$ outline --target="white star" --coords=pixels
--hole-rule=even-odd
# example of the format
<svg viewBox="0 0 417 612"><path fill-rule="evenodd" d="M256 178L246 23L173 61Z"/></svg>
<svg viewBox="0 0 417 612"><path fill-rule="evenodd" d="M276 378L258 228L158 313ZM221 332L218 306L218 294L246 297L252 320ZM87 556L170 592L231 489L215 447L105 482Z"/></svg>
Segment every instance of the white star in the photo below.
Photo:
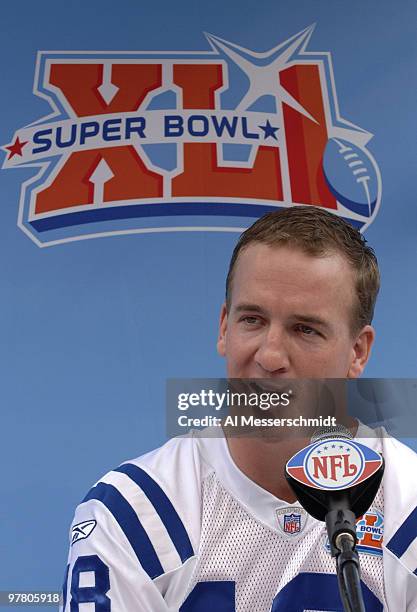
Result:
<svg viewBox="0 0 417 612"><path fill-rule="evenodd" d="M307 28L269 51L262 53L257 53L212 35L206 33L206 37L214 50L220 50L244 72L249 79L250 85L248 90L236 108L237 111L246 110L261 97L267 95L272 95L275 99L277 105L284 103L314 122L318 123L303 106L279 84L279 71L283 69L288 65L294 54L305 49L314 29L314 25Z"/></svg>

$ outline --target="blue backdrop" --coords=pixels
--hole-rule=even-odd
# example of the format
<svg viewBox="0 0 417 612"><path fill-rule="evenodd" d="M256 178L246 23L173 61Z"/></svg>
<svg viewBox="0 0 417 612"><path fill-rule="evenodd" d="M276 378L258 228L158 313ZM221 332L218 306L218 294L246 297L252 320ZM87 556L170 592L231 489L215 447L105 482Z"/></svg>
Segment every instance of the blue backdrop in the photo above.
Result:
<svg viewBox="0 0 417 612"><path fill-rule="evenodd" d="M27 589L57 589L61 586L67 553L67 533L74 508L93 482L118 463L160 445L165 439L164 407L165 381L168 377L221 377L225 368L215 349L218 315L223 296L226 265L238 234L234 232L191 232L136 234L78 241L41 249L16 226L21 184L35 174L33 167L1 171L0 280L2 443L2 479L0 535L0 590ZM2 6L0 49L2 80L0 143L11 144L15 130L51 112L48 103L32 94L37 50L210 51L204 30L257 52L270 49L315 22L309 50L331 52L341 115L375 135L368 146L378 163L382 178L382 200L379 212L365 234L379 256L383 283L375 318L377 340L366 375L376 377L414 377L416 373L416 243L417 209L415 205L415 105L413 80L416 49L416 3L405 0L398 4L385 0L342 3L329 0L283 1L212 0L209 4L191 0L142 2L101 0L35 3L19 0Z"/></svg>

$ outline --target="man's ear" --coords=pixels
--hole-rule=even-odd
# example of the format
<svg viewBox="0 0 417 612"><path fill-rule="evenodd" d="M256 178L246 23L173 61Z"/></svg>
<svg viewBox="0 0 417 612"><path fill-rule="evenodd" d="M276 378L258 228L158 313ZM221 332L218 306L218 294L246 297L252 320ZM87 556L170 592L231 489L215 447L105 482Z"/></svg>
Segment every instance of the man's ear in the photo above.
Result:
<svg viewBox="0 0 417 612"><path fill-rule="evenodd" d="M223 303L220 314L219 327L219 331L217 343L217 350L220 356L225 357L226 353L226 343L227 321L227 312L226 305L227 304Z"/></svg>
<svg viewBox="0 0 417 612"><path fill-rule="evenodd" d="M370 325L365 325L359 333L352 348L352 358L347 377L350 378L358 378L362 373L369 359L375 336L374 328Z"/></svg>

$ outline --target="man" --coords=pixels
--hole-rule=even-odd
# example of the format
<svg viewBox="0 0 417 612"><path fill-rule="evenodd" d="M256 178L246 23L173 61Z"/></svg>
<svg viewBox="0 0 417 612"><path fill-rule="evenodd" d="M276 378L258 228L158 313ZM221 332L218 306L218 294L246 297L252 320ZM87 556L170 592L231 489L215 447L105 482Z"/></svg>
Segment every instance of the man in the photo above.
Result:
<svg viewBox="0 0 417 612"><path fill-rule="evenodd" d="M324 524L306 515L297 503L283 476L286 460L310 440L296 437L236 436L212 438L191 435L169 441L162 448L118 467L92 488L78 508L73 523L69 565L64 584L64 610L73 612L91 609L98 611L177 612L203 612L215 608L222 612L301 612L305 610L342 610L335 572L335 563L328 550ZM228 379L261 379L274 385L293 380L297 390L299 379L354 378L360 376L368 360L375 335L371 323L380 280L375 256L359 233L335 215L313 207L294 207L264 216L243 234L233 253L227 280L226 301L221 311L218 350L226 359ZM385 521L384 548L361 554L362 588L367 610L417 611L417 538L417 496L406 473L417 469L415 453L391 439L373 440L372 445L385 456L386 470L383 483L370 511L378 525Z"/></svg>

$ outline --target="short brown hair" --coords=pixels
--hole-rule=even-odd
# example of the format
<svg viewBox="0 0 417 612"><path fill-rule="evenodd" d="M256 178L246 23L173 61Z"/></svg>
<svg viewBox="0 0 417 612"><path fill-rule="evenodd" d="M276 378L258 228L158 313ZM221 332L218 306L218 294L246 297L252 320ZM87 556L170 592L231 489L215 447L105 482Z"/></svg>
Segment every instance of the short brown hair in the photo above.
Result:
<svg viewBox="0 0 417 612"><path fill-rule="evenodd" d="M259 219L241 235L232 255L226 282L226 305L229 312L231 301L231 286L236 262L241 251L250 244L256 242L272 246L293 246L312 256L320 257L336 252L343 256L349 263L355 275L357 303L352 314L352 332L357 333L363 326L372 322L373 314L380 283L380 278L377 260L373 249L366 244L366 240L359 231L346 221L332 213L314 206L293 206L288 208L268 213Z"/></svg>

